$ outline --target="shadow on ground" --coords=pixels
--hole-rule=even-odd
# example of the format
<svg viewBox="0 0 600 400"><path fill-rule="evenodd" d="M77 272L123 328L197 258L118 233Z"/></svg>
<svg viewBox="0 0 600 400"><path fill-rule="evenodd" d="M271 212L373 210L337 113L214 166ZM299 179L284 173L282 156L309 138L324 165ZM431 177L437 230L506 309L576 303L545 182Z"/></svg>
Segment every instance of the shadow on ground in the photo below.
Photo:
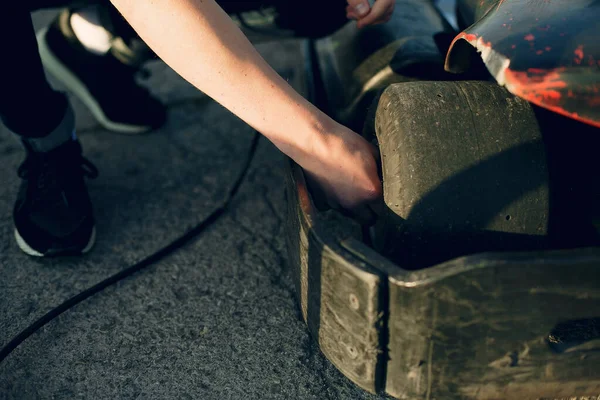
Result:
<svg viewBox="0 0 600 400"><path fill-rule="evenodd" d="M246 181L228 213L203 235L163 261L88 300L59 317L17 348L0 366L0 398L13 399L76 398L105 399L127 398L274 399L376 399L351 384L320 354L299 317L288 272L284 235L283 158L269 142L262 141ZM21 254L12 238L12 207L18 186L16 169L23 156L19 143L4 130L0 132L0 156L4 171L0 178L0 346L40 316L69 297L154 252L200 222L222 201L244 162L253 130L191 87L162 64L155 63L149 86L169 104L169 121L163 129L143 136L118 136L99 129L84 108L75 101L80 137L88 158L98 166L101 176L89 184L98 222L98 242L92 253L85 257L39 260ZM299 47L295 41L261 46L262 53L294 83L302 78L296 69ZM42 12L37 19L47 19L50 14Z"/></svg>

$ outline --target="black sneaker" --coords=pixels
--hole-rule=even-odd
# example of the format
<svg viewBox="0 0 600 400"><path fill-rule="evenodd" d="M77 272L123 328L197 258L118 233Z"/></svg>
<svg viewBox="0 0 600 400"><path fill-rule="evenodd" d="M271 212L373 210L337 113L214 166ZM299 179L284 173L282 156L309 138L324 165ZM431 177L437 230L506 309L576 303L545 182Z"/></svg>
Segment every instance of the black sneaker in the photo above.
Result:
<svg viewBox="0 0 600 400"><path fill-rule="evenodd" d="M15 237L18 245L26 253L32 256L74 255L89 252L95 241L95 226L91 202L84 181L84 176L95 178L98 172L94 165L82 157L80 144L74 140L66 143L47 153L35 153L26 143L27 157L18 170L19 177L23 179L14 209Z"/></svg>
<svg viewBox="0 0 600 400"><path fill-rule="evenodd" d="M71 12L65 9L49 27L38 34L38 42L41 59L46 69L82 101L101 125L105 128L115 132L132 134L145 132L161 126L166 118L165 107L144 88L137 84L134 77L139 70L137 66L125 64L116 58L112 52L102 55L96 55L86 50L76 37L70 24Z"/></svg>

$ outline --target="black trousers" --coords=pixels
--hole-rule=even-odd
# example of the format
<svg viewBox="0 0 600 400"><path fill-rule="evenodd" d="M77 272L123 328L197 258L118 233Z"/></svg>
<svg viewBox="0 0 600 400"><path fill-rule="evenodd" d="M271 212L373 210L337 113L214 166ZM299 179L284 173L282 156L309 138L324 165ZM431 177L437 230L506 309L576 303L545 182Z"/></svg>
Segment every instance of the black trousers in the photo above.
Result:
<svg viewBox="0 0 600 400"><path fill-rule="evenodd" d="M0 119L12 131L24 137L43 137L54 129L63 118L67 105L67 99L65 95L52 89L45 77L39 54L34 30L31 18L31 12L39 9L64 6L77 7L98 3L102 5L104 27L117 36L126 37L135 33L108 0L1 0L0 5L0 14L3 18L0 27L0 37L3 43L2 49L3 55L0 61ZM285 0L269 0L265 1L251 0L218 0L219 4L229 13L246 11L266 6L276 6L281 17L281 22L288 27L294 29L302 36L323 36L332 32L345 23L345 0L305 0L301 2Z"/></svg>

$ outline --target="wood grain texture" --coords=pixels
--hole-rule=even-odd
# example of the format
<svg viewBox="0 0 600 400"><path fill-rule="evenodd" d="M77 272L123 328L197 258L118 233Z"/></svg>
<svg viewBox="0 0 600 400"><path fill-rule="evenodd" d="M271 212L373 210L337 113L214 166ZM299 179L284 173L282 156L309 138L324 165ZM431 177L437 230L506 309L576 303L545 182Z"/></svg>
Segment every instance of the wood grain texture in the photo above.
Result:
<svg viewBox="0 0 600 400"><path fill-rule="evenodd" d="M287 229L286 241L288 249L288 255L292 268L292 273L295 286L295 291L304 321L308 323L308 279L309 257L309 231L303 226L311 222L302 222L308 220L313 213L312 206L305 184L298 167L290 159L288 167L289 171L286 182L286 188L288 224Z"/></svg>
<svg viewBox="0 0 600 400"><path fill-rule="evenodd" d="M362 270L342 259L329 249L324 249L322 262L320 320L320 328L318 333L319 343L324 354L349 378L360 386L372 392L376 390L375 384L376 380L378 355L382 352L379 341L379 320L382 316L379 309L378 298L380 279L377 275Z"/></svg>
<svg viewBox="0 0 600 400"><path fill-rule="evenodd" d="M562 353L553 352L547 341L551 330L560 322L600 316L600 251L596 249L546 253L486 254L461 258L390 282L390 331L387 391L397 398L432 399L537 399L541 397L590 396L600 392L600 343L594 341L573 347Z"/></svg>
<svg viewBox="0 0 600 400"><path fill-rule="evenodd" d="M381 334L384 303L380 303L381 274L343 249L324 227L320 227L321 221L312 206L300 168L292 163L288 185L288 207L289 215L288 244L298 296L303 315L313 338L318 340L321 350L340 371L355 383L367 391L376 392L381 381L383 368Z"/></svg>
<svg viewBox="0 0 600 400"><path fill-rule="evenodd" d="M326 357L349 379L371 393L382 389L398 399L499 399L551 399L596 396L600 393L600 343L594 339L555 352L547 340L557 325L579 319L600 318L600 249L558 252L478 254L457 259L453 257L469 253L441 254L441 246L423 245L424 253L436 258L435 266L412 272L377 254L351 234L326 228L333 222L315 210L300 168L292 163L288 184L289 246L294 278L304 320ZM443 180L502 154L502 162L484 166L485 172L458 183L464 196L478 198L466 212L453 215L458 225L542 238L548 231L548 192L544 150L534 116L527 104L495 86L480 82L457 83L405 83L416 78L398 73L398 66L410 64L410 54L434 54L427 41L415 40L445 27L436 23L428 1L398 0L407 6L402 18L391 30L381 27L359 33L350 25L327 40L318 41L319 72L329 109L336 118L358 130L365 119L368 96L388 86L388 92L380 102L375 114L386 114L384 130L389 133L403 129L415 138L411 145L414 157L408 165L403 165L389 152L383 152L387 176L404 173L395 188L405 186L407 174L415 171L436 178L414 191L413 204ZM394 81L418 88L399 102ZM440 196L442 206L461 206L461 201L452 198L452 189ZM423 158L433 155L439 165L452 165L451 171L442 173ZM469 245L469 238L451 230L452 244ZM493 178L502 169L514 172L508 182ZM479 206L489 213L484 219L471 219ZM517 193L500 190L507 182L518 185ZM437 116L446 129L432 135ZM446 140L444 133L459 133L461 140ZM485 197L483 188L495 188L496 195ZM546 247L529 241L524 248ZM386 223L392 227L398 220L388 219ZM414 13L414 24L405 24ZM420 78L432 71L423 70ZM387 187L386 196L394 192Z"/></svg>

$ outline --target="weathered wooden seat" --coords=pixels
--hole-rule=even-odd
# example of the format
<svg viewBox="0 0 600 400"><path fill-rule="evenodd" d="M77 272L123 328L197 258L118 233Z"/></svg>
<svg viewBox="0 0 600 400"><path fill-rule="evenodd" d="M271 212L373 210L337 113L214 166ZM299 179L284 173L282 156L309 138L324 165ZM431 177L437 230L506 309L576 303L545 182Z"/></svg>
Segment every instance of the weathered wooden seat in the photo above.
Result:
<svg viewBox="0 0 600 400"><path fill-rule="evenodd" d="M291 162L287 193L289 210L288 247L302 315L324 354L349 379L370 392L385 392L400 399L552 399L577 396L598 396L600 390L600 247L586 247L567 250L480 252L456 258L451 256L419 270L403 268L356 238L355 232L330 232L331 220L316 209L300 168ZM406 21L387 31L384 25L368 40L368 31L358 32L349 26L330 38L317 42L318 74L316 84L321 86L315 102L336 118L358 130L362 128L368 106L377 91L395 83L413 80L439 78L434 36L448 27L432 13L425 18L433 24L416 34L408 33ZM419 0L406 0L407 8L418 7L412 18L422 18L432 4ZM414 43L426 43L423 52L401 51L416 36ZM413 70L391 64L403 58L418 67Z"/></svg>
<svg viewBox="0 0 600 400"><path fill-rule="evenodd" d="M288 186L289 215L288 246L302 315L324 354L353 382L371 392L384 391L398 398L417 399L531 399L600 394L600 336L597 319L600 315L600 248L591 248L563 251L524 253L487 253L458 258L436 266L417 271L403 270L354 238L338 241L329 235L323 221L314 208L300 168L293 164Z"/></svg>

